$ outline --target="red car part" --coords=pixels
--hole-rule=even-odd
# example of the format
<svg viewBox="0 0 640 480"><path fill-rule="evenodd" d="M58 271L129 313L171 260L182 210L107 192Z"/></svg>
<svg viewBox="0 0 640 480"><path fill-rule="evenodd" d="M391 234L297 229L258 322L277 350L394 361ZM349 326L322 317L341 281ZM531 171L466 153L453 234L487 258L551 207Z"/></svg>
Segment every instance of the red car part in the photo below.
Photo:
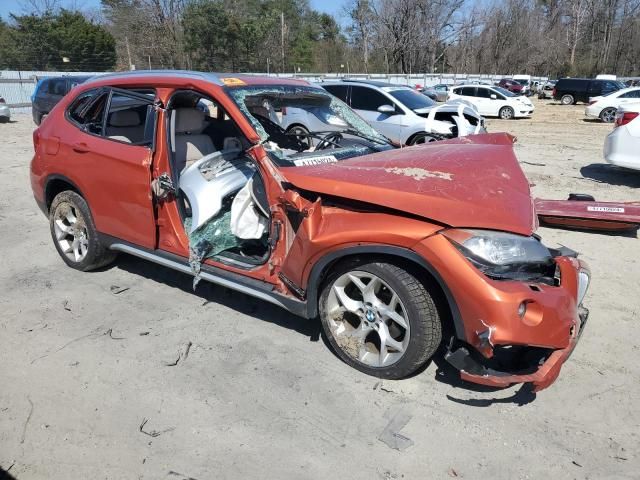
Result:
<svg viewBox="0 0 640 480"><path fill-rule="evenodd" d="M630 230L637 230L640 226L640 202L600 202L593 200L581 200L577 199L561 200L551 200L535 199L535 209L541 224L566 228L612 232L618 232Z"/></svg>

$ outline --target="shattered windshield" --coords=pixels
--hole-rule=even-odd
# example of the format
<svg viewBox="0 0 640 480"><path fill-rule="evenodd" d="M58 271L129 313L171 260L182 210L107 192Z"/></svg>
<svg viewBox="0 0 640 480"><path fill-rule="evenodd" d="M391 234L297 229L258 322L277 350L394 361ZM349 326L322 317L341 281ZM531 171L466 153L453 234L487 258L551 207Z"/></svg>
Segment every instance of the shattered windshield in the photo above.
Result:
<svg viewBox="0 0 640 480"><path fill-rule="evenodd" d="M300 166L334 162L344 159L393 148L389 140L378 133L344 103L321 88L310 86L277 85L273 86L241 87L228 87L227 92L255 129L269 155L281 166Z"/></svg>

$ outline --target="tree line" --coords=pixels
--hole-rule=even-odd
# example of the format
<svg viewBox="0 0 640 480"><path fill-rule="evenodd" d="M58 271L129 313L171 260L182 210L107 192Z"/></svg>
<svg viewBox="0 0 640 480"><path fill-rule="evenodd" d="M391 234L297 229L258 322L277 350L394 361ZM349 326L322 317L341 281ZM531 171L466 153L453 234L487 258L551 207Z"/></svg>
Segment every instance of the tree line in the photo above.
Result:
<svg viewBox="0 0 640 480"><path fill-rule="evenodd" d="M60 9L60 0L28 0L34 7L31 13L11 16L7 22L0 21L0 68L75 70L101 70L137 68L183 68L211 71L309 73L487 73L494 74L525 73L555 77L612 73L624 76L640 76L640 0L506 0L493 2L477 0L346 0L339 14L334 16L314 10L307 0L101 0L100 10L93 12L79 12Z"/></svg>

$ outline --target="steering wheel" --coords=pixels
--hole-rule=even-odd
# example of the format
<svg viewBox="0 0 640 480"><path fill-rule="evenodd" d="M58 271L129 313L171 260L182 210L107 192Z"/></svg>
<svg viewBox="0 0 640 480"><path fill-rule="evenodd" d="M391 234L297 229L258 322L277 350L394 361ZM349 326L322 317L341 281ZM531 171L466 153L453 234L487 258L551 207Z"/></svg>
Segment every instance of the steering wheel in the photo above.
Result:
<svg viewBox="0 0 640 480"><path fill-rule="evenodd" d="M255 113L251 113L261 124L268 135L269 139L277 143L279 147L294 150L301 152L309 148L305 143L295 136L288 135L282 127L264 116Z"/></svg>
<svg viewBox="0 0 640 480"><path fill-rule="evenodd" d="M330 146L334 148L339 148L341 147L340 143L344 138L342 134L338 132L332 132L323 137L319 142L315 149L316 150L323 150L329 148Z"/></svg>

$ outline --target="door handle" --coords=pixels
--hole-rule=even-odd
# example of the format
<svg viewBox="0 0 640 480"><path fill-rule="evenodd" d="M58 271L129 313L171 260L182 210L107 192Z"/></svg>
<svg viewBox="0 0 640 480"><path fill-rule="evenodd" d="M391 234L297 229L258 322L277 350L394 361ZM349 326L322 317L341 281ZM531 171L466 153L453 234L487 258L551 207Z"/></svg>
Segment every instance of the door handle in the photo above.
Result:
<svg viewBox="0 0 640 480"><path fill-rule="evenodd" d="M89 151L89 148L87 144L83 142L77 142L72 145L72 149L76 152L81 153L85 153Z"/></svg>

